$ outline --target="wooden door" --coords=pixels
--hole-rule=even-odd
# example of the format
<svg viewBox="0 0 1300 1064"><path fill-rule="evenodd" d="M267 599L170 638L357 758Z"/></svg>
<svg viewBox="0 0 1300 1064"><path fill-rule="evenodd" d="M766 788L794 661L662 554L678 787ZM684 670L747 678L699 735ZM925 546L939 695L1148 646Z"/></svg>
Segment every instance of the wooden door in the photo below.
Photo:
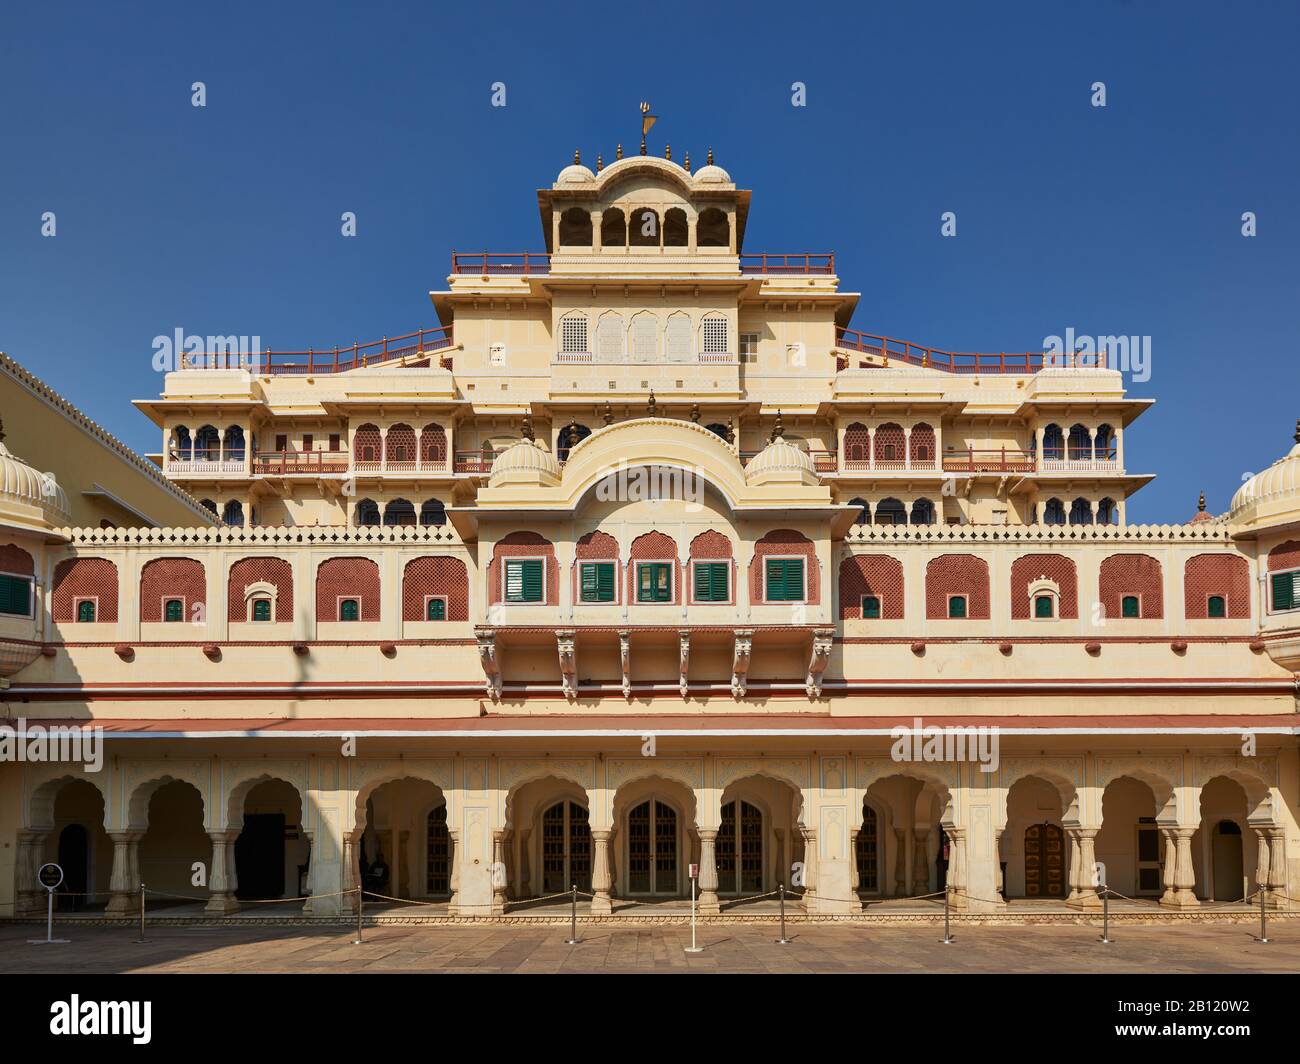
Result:
<svg viewBox="0 0 1300 1064"><path fill-rule="evenodd" d="M1024 843L1025 877L1025 897L1064 897L1065 866L1064 855L1064 834L1059 826L1051 824L1037 824L1026 829Z"/></svg>

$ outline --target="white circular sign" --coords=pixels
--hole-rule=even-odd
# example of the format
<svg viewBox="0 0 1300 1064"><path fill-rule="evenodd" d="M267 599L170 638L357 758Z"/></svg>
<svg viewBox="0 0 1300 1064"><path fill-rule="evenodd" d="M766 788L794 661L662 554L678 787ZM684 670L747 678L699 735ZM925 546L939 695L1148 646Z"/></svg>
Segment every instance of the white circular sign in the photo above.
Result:
<svg viewBox="0 0 1300 1064"><path fill-rule="evenodd" d="M62 868L56 863L46 863L39 868L37 875L38 882L49 891L55 890L63 882L64 874Z"/></svg>

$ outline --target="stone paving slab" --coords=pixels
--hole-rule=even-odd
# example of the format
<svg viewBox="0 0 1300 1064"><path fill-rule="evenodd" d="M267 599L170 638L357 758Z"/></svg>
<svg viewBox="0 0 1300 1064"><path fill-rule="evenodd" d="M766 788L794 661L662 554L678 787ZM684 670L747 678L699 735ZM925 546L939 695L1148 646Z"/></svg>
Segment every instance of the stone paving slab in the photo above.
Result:
<svg viewBox="0 0 1300 1064"><path fill-rule="evenodd" d="M1095 928L1083 926L958 927L953 945L941 944L942 932L927 926L808 925L790 928L791 946L778 945L770 926L701 927L697 935L704 952L689 955L690 927L579 927L580 945L567 946L568 929L476 926L385 926L365 929L363 945L352 945L353 931L334 928L225 927L221 928L151 927L147 944L137 944L133 930L99 927L62 927L69 945L29 946L32 928L16 925L0 926L0 971L7 973L308 973L378 972L563 973L733 972L737 973L934 972L1004 973L1091 972L1300 972L1300 924L1289 921L1270 929L1270 944L1257 943L1254 928L1239 924L1182 924L1164 927L1136 926L1113 929L1114 943L1102 946Z"/></svg>

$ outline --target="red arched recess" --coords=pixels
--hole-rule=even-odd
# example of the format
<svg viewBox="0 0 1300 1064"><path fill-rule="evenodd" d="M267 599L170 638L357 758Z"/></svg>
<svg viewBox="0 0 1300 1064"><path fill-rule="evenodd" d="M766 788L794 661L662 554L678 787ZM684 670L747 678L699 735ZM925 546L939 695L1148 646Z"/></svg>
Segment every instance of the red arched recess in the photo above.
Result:
<svg viewBox="0 0 1300 1064"><path fill-rule="evenodd" d="M1014 620L1029 619L1032 615L1028 592L1029 584L1044 578L1054 582L1059 590L1058 614L1061 619L1078 619L1077 573L1075 563L1065 556L1054 554L1024 555L1013 562L1011 570L1011 615Z"/></svg>
<svg viewBox="0 0 1300 1064"><path fill-rule="evenodd" d="M1219 553L1196 555L1186 560L1184 577L1185 613L1186 619L1208 619L1208 600L1210 596L1222 596L1225 601L1225 613L1228 618L1245 619L1250 617L1250 588L1249 565L1245 558L1236 555Z"/></svg>
<svg viewBox="0 0 1300 1064"><path fill-rule="evenodd" d="M206 608L206 583L204 565L197 560L186 558L158 558L148 562L142 567L140 586L140 620L146 623L164 621L163 602L167 599L179 598L183 600L185 620L196 620L195 605Z"/></svg>
<svg viewBox="0 0 1300 1064"><path fill-rule="evenodd" d="M403 580L403 621L421 621L426 619L426 599L430 596L441 596L446 598L446 620L451 621L468 621L468 587L466 566L461 559L447 556L430 556L414 559L405 566Z"/></svg>
<svg viewBox="0 0 1300 1064"><path fill-rule="evenodd" d="M750 567L750 588L751 602L757 604L764 602L763 574L765 557L802 555L805 560L805 573L807 588L807 605L820 603L819 570L815 544L800 532L788 529L778 529L765 534L755 545L755 552Z"/></svg>
<svg viewBox="0 0 1300 1064"><path fill-rule="evenodd" d="M56 566L53 577L52 594L53 619L57 623L72 622L76 616L76 600L90 598L98 599L94 619L100 623L116 622L118 618L118 573L113 562L100 558L65 559Z"/></svg>
<svg viewBox="0 0 1300 1064"><path fill-rule="evenodd" d="M406 424L397 424L390 427L384 438L384 449L387 468L402 470L414 469L416 460L416 436L411 426Z"/></svg>
<svg viewBox="0 0 1300 1064"><path fill-rule="evenodd" d="M13 544L0 545L0 572L24 576L34 576L34 564L32 556L26 551Z"/></svg>
<svg viewBox="0 0 1300 1064"><path fill-rule="evenodd" d="M354 437L354 461L359 464L376 465L380 463L382 454L382 439L380 431L376 425L368 423L358 427Z"/></svg>
<svg viewBox="0 0 1300 1064"><path fill-rule="evenodd" d="M715 530L707 530L694 537L689 545L689 555L691 559L708 560L732 559L733 553L731 540L724 534Z"/></svg>
<svg viewBox="0 0 1300 1064"><path fill-rule="evenodd" d="M845 558L841 563L839 575L840 619L862 619L862 596L871 595L879 597L881 605L881 619L896 620L904 618L904 581L902 564L898 559L885 555L856 555Z"/></svg>
<svg viewBox="0 0 1300 1064"><path fill-rule="evenodd" d="M926 571L926 603L927 619L947 619L949 614L949 596L964 595L967 599L967 620L988 620L990 615L990 597L988 567L984 560L975 556L962 554L937 556L928 563Z"/></svg>
<svg viewBox="0 0 1300 1064"><path fill-rule="evenodd" d="M846 468L850 469L867 468L870 464L870 436L868 428L863 424L855 422L851 424L846 428L844 440L844 448Z"/></svg>
<svg viewBox="0 0 1300 1064"><path fill-rule="evenodd" d="M276 588L275 622L291 622L293 617L293 581L291 564L284 559L268 557L254 557L239 560L232 565L228 581L228 620L237 622L247 620L245 594L247 587L257 583L268 583Z"/></svg>
<svg viewBox="0 0 1300 1064"><path fill-rule="evenodd" d="M575 556L577 560L585 561L598 560L617 560L619 556L619 550L617 540L611 535L602 531L597 530L588 533L579 538L575 547Z"/></svg>
<svg viewBox="0 0 1300 1064"><path fill-rule="evenodd" d="M923 469L934 468L936 457L936 446L935 435L933 427L925 422L914 425L909 436L909 452L912 468Z"/></svg>
<svg viewBox="0 0 1300 1064"><path fill-rule="evenodd" d="M1121 554L1108 557L1101 562L1099 580L1099 599L1107 618L1122 618L1122 597L1129 595L1139 595L1141 619L1161 619L1163 615L1163 586L1161 565L1157 559L1143 554Z"/></svg>
<svg viewBox="0 0 1300 1064"><path fill-rule="evenodd" d="M673 585L673 603L681 603L681 567L678 559L675 541L670 536L658 531L651 531L636 538L631 544L627 569L626 591L628 603L636 603L636 561L666 561L672 563Z"/></svg>
<svg viewBox="0 0 1300 1064"><path fill-rule="evenodd" d="M874 463L877 468L904 468L906 463L905 454L906 439L904 431L900 425L891 422L878 426L875 431L873 447Z"/></svg>
<svg viewBox="0 0 1300 1064"><path fill-rule="evenodd" d="M428 424L422 429L420 439L420 460L422 465L427 468L440 468L445 467L447 459L447 444L445 430L439 424Z"/></svg>
<svg viewBox="0 0 1300 1064"><path fill-rule="evenodd" d="M1279 571L1300 568L1300 541L1288 540L1273 548L1268 554L1268 571Z"/></svg>
<svg viewBox="0 0 1300 1064"><path fill-rule="evenodd" d="M359 620L365 622L376 622L380 620L380 577L378 564L369 558L353 557L325 559L318 567L316 579L316 618L318 622L339 620L339 598L359 598Z"/></svg>
<svg viewBox="0 0 1300 1064"><path fill-rule="evenodd" d="M508 534L494 546L492 562L488 576L488 601L490 605L504 601L502 563L505 558L541 558L545 559L546 603L552 605L558 604L558 574L554 547L552 543L537 533L529 531L516 531Z"/></svg>

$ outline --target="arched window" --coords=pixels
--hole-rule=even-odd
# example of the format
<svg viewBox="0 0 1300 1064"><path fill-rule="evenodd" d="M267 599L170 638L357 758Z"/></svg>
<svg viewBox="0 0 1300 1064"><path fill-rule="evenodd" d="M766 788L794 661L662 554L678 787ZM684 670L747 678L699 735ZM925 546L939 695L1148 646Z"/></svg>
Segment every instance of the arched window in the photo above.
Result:
<svg viewBox="0 0 1300 1064"><path fill-rule="evenodd" d="M844 441L846 468L855 469L868 467L870 463L870 438L869 431L866 426L856 422L851 424L846 428Z"/></svg>
<svg viewBox="0 0 1300 1064"><path fill-rule="evenodd" d="M1034 605L1033 614L1035 619L1053 619L1056 615L1056 605L1055 596L1047 592L1040 592L1034 596Z"/></svg>
<svg viewBox="0 0 1300 1064"><path fill-rule="evenodd" d="M718 208L708 208L700 213L697 223L697 246L728 248L730 244L730 229L727 214Z"/></svg>
<svg viewBox="0 0 1300 1064"><path fill-rule="evenodd" d="M560 218L559 233L560 246L570 246L591 248L593 244L593 227L590 213L584 209L575 207L564 211Z"/></svg>
<svg viewBox="0 0 1300 1064"><path fill-rule="evenodd" d="M1100 460L1115 460L1117 455L1116 439L1114 429L1108 424L1103 424L1097 427L1094 442L1094 449L1095 457Z"/></svg>
<svg viewBox="0 0 1300 1064"><path fill-rule="evenodd" d="M354 461L359 468L377 468L380 463L382 442L380 431L376 425L367 423L358 427L354 437Z"/></svg>
<svg viewBox="0 0 1300 1064"><path fill-rule="evenodd" d="M905 459L904 455L905 439L902 427L895 423L887 423L879 426L874 433L874 453L875 467L883 469L901 469L905 467Z"/></svg>
<svg viewBox="0 0 1300 1064"><path fill-rule="evenodd" d="M929 424L919 423L912 428L909 438L910 455L911 463L914 468L933 468L936 451L936 444L934 430Z"/></svg>
<svg viewBox="0 0 1300 1064"><path fill-rule="evenodd" d="M660 238L661 222L658 214L654 209L646 207L639 207L632 210L629 234L629 242L632 247L660 247Z"/></svg>
<svg viewBox="0 0 1300 1064"><path fill-rule="evenodd" d="M77 602L76 613L77 623L93 623L96 619L96 604L94 600L89 599L85 599Z"/></svg>
<svg viewBox="0 0 1300 1064"><path fill-rule="evenodd" d="M376 502L367 498L358 501L355 508L355 518L357 526L377 526L381 525L380 511Z"/></svg>
<svg viewBox="0 0 1300 1064"><path fill-rule="evenodd" d="M444 502L437 499L430 499L423 502L421 507L419 523L423 526L442 526L446 524L446 514Z"/></svg>
<svg viewBox="0 0 1300 1064"><path fill-rule="evenodd" d="M560 429L557 444L557 458L560 463L566 462L571 449L577 444L591 435L591 431L586 425L572 423Z"/></svg>
<svg viewBox="0 0 1300 1064"><path fill-rule="evenodd" d="M674 895L678 893L678 836L676 811L667 803L654 799L646 799L627 813L627 872L629 893L640 895Z"/></svg>
<svg viewBox="0 0 1300 1064"><path fill-rule="evenodd" d="M601 230L601 242L603 248L614 247L624 247L627 242L627 230L626 219L620 208L606 208L602 215Z"/></svg>
<svg viewBox="0 0 1300 1064"><path fill-rule="evenodd" d="M737 895L761 893L763 884L763 819L761 811L755 806L742 800L734 800L722 805L720 827L716 840L715 854L719 893Z"/></svg>
<svg viewBox="0 0 1300 1064"><path fill-rule="evenodd" d="M339 603L338 612L339 620L346 622L354 622L360 620L360 607L359 600L352 598L342 599Z"/></svg>
<svg viewBox="0 0 1300 1064"><path fill-rule="evenodd" d="M1044 505L1042 521L1044 525L1058 526L1066 524L1066 515L1063 502L1058 498L1050 498Z"/></svg>
<svg viewBox="0 0 1300 1064"><path fill-rule="evenodd" d="M692 347L691 343L692 331L690 319L687 315L679 313L669 317L665 330L665 345L667 362L686 363L692 361Z"/></svg>
<svg viewBox="0 0 1300 1064"><path fill-rule="evenodd" d="M271 603L270 598L260 597L251 600L250 607L250 620L254 622L270 622L272 618Z"/></svg>
<svg viewBox="0 0 1300 1064"><path fill-rule="evenodd" d="M899 499L890 497L880 501L875 508L874 523L880 525L898 525L907 523L907 509Z"/></svg>
<svg viewBox="0 0 1300 1064"><path fill-rule="evenodd" d="M421 429L420 444L420 462L425 468L436 469L445 468L447 461L447 440L444 428L437 424L428 424Z"/></svg>
<svg viewBox="0 0 1300 1064"><path fill-rule="evenodd" d="M588 334L588 322L586 316L579 313L565 315L560 321L561 341L561 353L589 353Z"/></svg>
<svg viewBox="0 0 1300 1064"><path fill-rule="evenodd" d="M447 809L445 803L433 809L428 813L426 821L426 894L433 896L445 896L450 894L451 842L447 826Z"/></svg>
<svg viewBox="0 0 1300 1064"><path fill-rule="evenodd" d="M201 505L216 515L218 512L216 504L213 500L209 499L201 499Z"/></svg>
<svg viewBox="0 0 1300 1064"><path fill-rule="evenodd" d="M1058 460L1064 458L1064 437L1061 427L1056 424L1050 424L1044 429L1043 440L1043 453L1042 457L1046 460Z"/></svg>
<svg viewBox="0 0 1300 1064"><path fill-rule="evenodd" d="M587 809L572 801L560 801L546 809L541 818L541 844L542 890L547 894L570 890L575 883L580 891L589 891L591 882L591 860L592 848Z"/></svg>
<svg viewBox="0 0 1300 1064"><path fill-rule="evenodd" d="M219 455L220 447L220 438L217 429L211 425L204 425L198 429L195 436L194 453L194 459L199 460L216 461Z"/></svg>
<svg viewBox="0 0 1300 1064"><path fill-rule="evenodd" d="M615 313L610 312L601 315L597 328L597 360L604 363L617 363L623 361L624 355L625 326L622 317Z"/></svg>
<svg viewBox="0 0 1300 1064"><path fill-rule="evenodd" d="M707 430L713 433L726 443L729 431L727 426L719 423L714 423L706 426Z"/></svg>
<svg viewBox="0 0 1300 1064"><path fill-rule="evenodd" d="M413 505L409 500L398 498L388 502L385 508L383 522L384 526L403 526L416 524L416 513Z"/></svg>
<svg viewBox="0 0 1300 1064"><path fill-rule="evenodd" d="M855 519L855 523L859 525L867 525L871 523L871 514L870 507L866 500L859 498L855 498L851 501L850 505L860 508L858 513Z"/></svg>
<svg viewBox="0 0 1300 1064"><path fill-rule="evenodd" d="M879 875L880 855L878 814L874 807L864 804L862 824L857 836L855 851L858 875L858 891L864 893L879 893L880 889Z"/></svg>
<svg viewBox="0 0 1300 1064"><path fill-rule="evenodd" d="M242 426L229 426L225 431L224 442L224 454L226 459L242 461L245 455L245 438Z"/></svg>
<svg viewBox="0 0 1300 1064"><path fill-rule="evenodd" d="M230 500L225 504L222 514L222 519L225 524L229 526L243 526L245 522L245 518L242 503L237 500Z"/></svg>
<svg viewBox="0 0 1300 1064"><path fill-rule="evenodd" d="M1105 497L1098 502L1096 523L1103 525L1114 525L1119 523L1119 512L1115 500L1109 497Z"/></svg>
<svg viewBox="0 0 1300 1064"><path fill-rule="evenodd" d="M718 315L705 316L701 324L701 340L700 349L702 354L725 354L730 353L729 337L729 324L725 317Z"/></svg>
<svg viewBox="0 0 1300 1064"><path fill-rule="evenodd" d="M1094 519L1090 501L1082 496L1072 501L1069 516L1069 525L1092 525Z"/></svg>
<svg viewBox="0 0 1300 1064"><path fill-rule="evenodd" d="M640 313L633 318L630 334L631 361L635 363L650 363L657 360L657 325L655 317L648 313Z"/></svg>
<svg viewBox="0 0 1300 1064"><path fill-rule="evenodd" d="M182 600L177 598L164 600L164 621L170 623L180 622L184 620L184 604Z"/></svg>
<svg viewBox="0 0 1300 1064"><path fill-rule="evenodd" d="M667 247L684 247L688 245L689 230L687 216L684 210L675 207L669 209L665 212L663 224L664 230L664 237L663 244Z"/></svg>
<svg viewBox="0 0 1300 1064"><path fill-rule="evenodd" d="M447 618L447 601L445 597L429 597L426 602L425 607L425 619L429 621L445 621Z"/></svg>
<svg viewBox="0 0 1300 1064"><path fill-rule="evenodd" d="M173 437L175 441L172 458L176 460L187 461L192 458L193 446L189 430L185 425L179 425L173 431Z"/></svg>
<svg viewBox="0 0 1300 1064"><path fill-rule="evenodd" d="M1073 424L1070 429L1067 441L1067 456L1072 461L1091 459L1091 438L1087 427L1081 424Z"/></svg>
<svg viewBox="0 0 1300 1064"><path fill-rule="evenodd" d="M913 503L911 514L911 525L929 525L935 523L935 507L931 500L924 498L919 498Z"/></svg>
<svg viewBox="0 0 1300 1064"><path fill-rule="evenodd" d="M409 471L414 469L416 453L416 437L413 429L408 424L396 424L389 428L384 441L386 464L389 470L398 471Z"/></svg>

